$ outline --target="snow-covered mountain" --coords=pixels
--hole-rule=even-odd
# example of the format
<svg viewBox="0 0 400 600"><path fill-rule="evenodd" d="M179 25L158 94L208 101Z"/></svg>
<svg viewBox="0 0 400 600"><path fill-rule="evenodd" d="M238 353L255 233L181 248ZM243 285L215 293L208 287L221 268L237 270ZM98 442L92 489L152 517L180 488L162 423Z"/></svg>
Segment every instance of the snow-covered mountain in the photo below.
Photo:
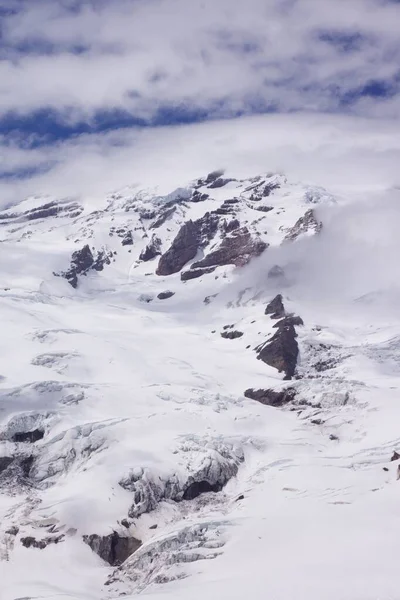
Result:
<svg viewBox="0 0 400 600"><path fill-rule="evenodd" d="M400 513L398 506L399 395L400 324L389 291L376 283L362 257L355 263L347 253L345 223L335 216L352 203L348 196L336 197L324 189L287 180L284 175L267 173L246 180L218 170L166 194L131 187L104 197L102 204L70 198L31 198L0 212L0 302L2 323L0 373L0 560L2 600L43 599L105 600L121 597L234 599L238 598L293 600L393 600L400 597L397 583ZM351 284L365 270L362 289ZM337 277L337 270L347 271L347 279Z"/></svg>

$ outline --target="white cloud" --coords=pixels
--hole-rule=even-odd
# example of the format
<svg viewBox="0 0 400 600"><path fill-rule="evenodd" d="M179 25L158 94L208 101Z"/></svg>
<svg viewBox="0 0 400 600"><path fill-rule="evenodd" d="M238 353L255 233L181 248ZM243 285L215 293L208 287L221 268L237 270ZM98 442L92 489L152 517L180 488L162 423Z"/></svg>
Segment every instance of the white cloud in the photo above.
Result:
<svg viewBox="0 0 400 600"><path fill-rule="evenodd" d="M23 12L3 19L3 44L8 44L4 60L0 62L0 115L12 109L25 113L43 107L51 107L62 113L66 119L90 119L99 110L124 109L139 117L151 119L162 105L174 105L215 111L222 116L251 109L254 103L278 107L281 112L294 109L329 110L337 108L338 102L334 90L341 94L376 78L392 78L398 71L400 44L398 39L399 5L373 0L290 0L145 0L120 0L112 2L85 2L81 11L66 11L64 3L45 0L27 3ZM320 40L317 34L323 30L359 33L362 38L357 52L345 54L339 47ZM399 101L361 102L356 111L377 116L400 113ZM16 54L16 48L29 42L54 44L54 54ZM70 53L78 45L87 50L80 54Z"/></svg>
<svg viewBox="0 0 400 600"><path fill-rule="evenodd" d="M284 171L292 179L323 185L338 193L352 189L363 195L365 190L390 188L399 184L398 165L400 161L400 122L338 116L294 115L269 115L183 126L122 131L96 135L85 135L56 145L24 150L5 139L0 147L0 160L4 171L33 166L55 161L56 165L48 173L36 175L23 181L0 181L0 196L2 204L19 200L29 194L48 194L58 196L76 195L102 199L107 192L129 185L152 186L158 184L165 193L216 168L226 168L236 176L246 176L272 170Z"/></svg>

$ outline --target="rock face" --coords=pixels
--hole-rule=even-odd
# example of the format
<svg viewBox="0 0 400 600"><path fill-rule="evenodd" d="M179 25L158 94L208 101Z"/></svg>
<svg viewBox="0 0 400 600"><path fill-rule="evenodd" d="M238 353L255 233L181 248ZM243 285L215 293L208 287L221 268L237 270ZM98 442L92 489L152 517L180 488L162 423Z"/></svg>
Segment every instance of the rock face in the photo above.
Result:
<svg viewBox="0 0 400 600"><path fill-rule="evenodd" d="M161 213L152 224L150 228L152 229L156 229L162 226L168 219L172 217L176 210L176 206L172 205L164 209Z"/></svg>
<svg viewBox="0 0 400 600"><path fill-rule="evenodd" d="M270 315L272 319L280 319L284 317L286 313L284 308L282 295L278 294L272 301L270 301L265 310L265 315Z"/></svg>
<svg viewBox="0 0 400 600"><path fill-rule="evenodd" d="M261 345L256 348L258 359L275 368L280 372L285 372L284 380L289 380L293 377L296 368L299 351L296 339L297 335L295 328L289 317L280 321L277 325L278 330L267 342Z"/></svg>
<svg viewBox="0 0 400 600"><path fill-rule="evenodd" d="M313 209L309 209L302 217L301 216L292 228L290 229L285 237L285 241L294 241L300 236L304 234L312 233L317 234L321 231L323 226L321 222L317 220Z"/></svg>
<svg viewBox="0 0 400 600"><path fill-rule="evenodd" d="M243 227L232 231L229 235L226 235L218 248L207 255L201 260L194 263L190 269L214 269L220 266L231 264L240 267L245 265L254 257L261 255L263 251L267 248L267 244L257 238L253 238L247 228Z"/></svg>
<svg viewBox="0 0 400 600"><path fill-rule="evenodd" d="M87 244L81 249L72 253L70 267L66 272L62 272L56 275L64 277L70 284L73 288L77 288L78 284L78 275L86 275L91 270L102 271L105 264L110 264L112 253L102 250L98 251L96 256L94 257L90 248Z"/></svg>
<svg viewBox="0 0 400 600"><path fill-rule="evenodd" d="M256 390L252 389L248 389L244 392L244 396L253 400L255 400L265 405L277 407L280 407L294 400L296 393L294 388L287 388L283 390L278 392L271 389L260 389Z"/></svg>
<svg viewBox="0 0 400 600"><path fill-rule="evenodd" d="M161 255L161 241L158 237L153 234L153 235L150 241L146 246L140 253L139 259L146 262L155 258L156 256Z"/></svg>
<svg viewBox="0 0 400 600"><path fill-rule="evenodd" d="M83 536L84 541L89 545L91 549L110 565L115 566L120 565L141 546L141 542L134 537L122 536L115 531L113 533L106 536L102 536L95 534Z"/></svg>
<svg viewBox="0 0 400 600"><path fill-rule="evenodd" d="M12 441L17 442L22 442L35 443L35 442L40 440L44 437L44 433L42 430L36 429L35 430L26 432L17 432L13 435L12 440Z"/></svg>
<svg viewBox="0 0 400 600"><path fill-rule="evenodd" d="M168 275L179 272L184 266L188 262L196 256L198 250L206 245L214 236L217 230L219 221L218 216L207 213L202 218L195 221L189 220L182 226L167 252L161 256L156 273L159 275Z"/></svg>

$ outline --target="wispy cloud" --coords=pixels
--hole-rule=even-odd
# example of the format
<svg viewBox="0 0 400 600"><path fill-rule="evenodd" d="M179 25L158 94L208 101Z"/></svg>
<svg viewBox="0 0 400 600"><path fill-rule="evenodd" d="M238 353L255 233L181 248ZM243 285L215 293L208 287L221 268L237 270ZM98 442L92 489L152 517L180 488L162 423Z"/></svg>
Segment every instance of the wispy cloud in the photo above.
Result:
<svg viewBox="0 0 400 600"><path fill-rule="evenodd" d="M76 123L95 124L99 115L117 111L149 124L158 123L163 112L202 115L204 119L234 116L272 110L283 112L307 110L324 111L351 111L358 114L379 116L400 115L400 105L397 86L394 93L393 81L397 78L400 55L398 28L400 4L378 0L338 0L334 2L309 0L162 0L69 1L41 0L26 2L22 1L9 2L9 11L3 9L0 72L0 116L28 115L43 110L51 111L73 130ZM377 80L384 94L371 93Z"/></svg>

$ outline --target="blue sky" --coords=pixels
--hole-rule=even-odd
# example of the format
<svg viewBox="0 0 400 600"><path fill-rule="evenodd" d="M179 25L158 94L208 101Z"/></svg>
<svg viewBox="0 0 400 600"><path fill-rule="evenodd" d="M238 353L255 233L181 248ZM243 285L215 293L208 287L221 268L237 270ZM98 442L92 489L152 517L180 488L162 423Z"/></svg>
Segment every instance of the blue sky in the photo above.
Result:
<svg viewBox="0 0 400 600"><path fill-rule="evenodd" d="M36 153L39 148L54 148L56 155L62 145L96 136L222 120L233 120L246 115L350 115L356 118L396 120L400 117L400 3L394 0L112 0L0 0L0 147L3 163L0 178L12 179L44 173L43 156ZM48 164L49 171L57 163L57 159Z"/></svg>

